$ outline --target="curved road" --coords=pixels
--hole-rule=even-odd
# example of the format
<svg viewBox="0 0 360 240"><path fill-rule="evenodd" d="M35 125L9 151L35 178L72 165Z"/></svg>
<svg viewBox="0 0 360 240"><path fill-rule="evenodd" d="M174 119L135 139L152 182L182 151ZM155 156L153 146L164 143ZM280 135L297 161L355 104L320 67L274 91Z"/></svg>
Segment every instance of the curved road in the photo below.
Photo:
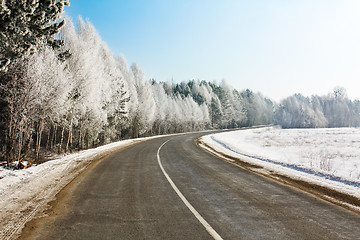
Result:
<svg viewBox="0 0 360 240"><path fill-rule="evenodd" d="M360 215L346 210L318 199L300 191L249 172L219 159L197 147L194 140L205 133L193 133L182 135L159 138L140 143L109 156L85 174L79 183L75 185L63 202L55 204L64 211L44 219L29 228L21 238L42 239L215 239L360 239Z"/></svg>

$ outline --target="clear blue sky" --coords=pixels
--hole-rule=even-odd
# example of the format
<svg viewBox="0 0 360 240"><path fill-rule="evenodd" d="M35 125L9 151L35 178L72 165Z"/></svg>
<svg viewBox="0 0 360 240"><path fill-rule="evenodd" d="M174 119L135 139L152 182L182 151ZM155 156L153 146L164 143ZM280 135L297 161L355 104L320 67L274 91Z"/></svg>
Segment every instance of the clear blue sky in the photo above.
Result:
<svg viewBox="0 0 360 240"><path fill-rule="evenodd" d="M79 16L90 20L115 55L123 54L129 63L136 61L144 71L147 78L154 78L159 81L169 81L180 82L184 80L196 79L212 81L225 79L229 84L239 90L247 88L257 91L277 101L295 93L301 93L308 96L312 94L324 95L337 86L346 87L350 99L360 98L360 1L356 0L230 0L76 0L70 0L71 6L65 10L74 20Z"/></svg>

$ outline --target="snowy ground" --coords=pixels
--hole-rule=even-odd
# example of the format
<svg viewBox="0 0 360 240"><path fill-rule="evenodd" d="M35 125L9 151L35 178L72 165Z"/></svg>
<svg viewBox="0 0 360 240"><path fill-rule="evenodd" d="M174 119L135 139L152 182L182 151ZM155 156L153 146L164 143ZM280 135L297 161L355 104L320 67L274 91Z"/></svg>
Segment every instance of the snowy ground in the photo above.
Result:
<svg viewBox="0 0 360 240"><path fill-rule="evenodd" d="M264 170L273 173L278 173L293 178L310 182L352 195L360 199L360 129L353 128L319 129L282 129L274 127L242 130L209 135L202 137L202 141L217 151L256 165L262 166Z"/></svg>
<svg viewBox="0 0 360 240"><path fill-rule="evenodd" d="M59 158L55 160L49 161L42 164L21 170L7 170L0 167L0 239L13 239L19 232L27 221L44 210L49 202L54 200L56 194L73 179L93 161L121 148L126 147L140 141L145 141L147 138L122 141L68 155Z"/></svg>

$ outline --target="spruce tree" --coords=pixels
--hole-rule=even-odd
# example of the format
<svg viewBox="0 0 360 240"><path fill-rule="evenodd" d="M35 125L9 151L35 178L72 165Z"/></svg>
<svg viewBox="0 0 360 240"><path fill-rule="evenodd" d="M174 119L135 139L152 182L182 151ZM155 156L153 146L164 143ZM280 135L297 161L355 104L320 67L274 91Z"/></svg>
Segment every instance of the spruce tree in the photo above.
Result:
<svg viewBox="0 0 360 240"><path fill-rule="evenodd" d="M55 48L59 48L61 44L60 40L56 40L55 36L64 23L64 20L59 20L61 14L64 10L64 6L68 6L69 4L68 0L1 0L0 5L0 70L5 70L9 63L15 59L31 54L38 42L43 41Z"/></svg>

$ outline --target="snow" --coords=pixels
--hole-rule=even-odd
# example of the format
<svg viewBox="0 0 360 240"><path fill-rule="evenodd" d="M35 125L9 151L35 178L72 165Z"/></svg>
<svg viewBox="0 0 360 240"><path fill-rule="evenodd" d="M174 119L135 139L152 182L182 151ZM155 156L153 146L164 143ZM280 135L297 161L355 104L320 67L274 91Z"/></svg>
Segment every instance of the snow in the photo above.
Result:
<svg viewBox="0 0 360 240"><path fill-rule="evenodd" d="M217 151L256 165L261 166L268 174L275 173L281 174L292 178L306 181L330 188L360 198L360 129L356 128L294 129L282 129L275 127L260 128L232 131L204 136L201 140L206 144Z"/></svg>
<svg viewBox="0 0 360 240"><path fill-rule="evenodd" d="M55 195L73 179L93 161L105 156L110 153L138 142L143 141L150 138L140 138L138 139L126 140L113 143L93 149L86 150L60 157L57 159L46 162L42 164L25 169L19 170L11 170L0 168L0 239L13 239L19 232L27 221L42 212L48 207L48 203L55 199Z"/></svg>

